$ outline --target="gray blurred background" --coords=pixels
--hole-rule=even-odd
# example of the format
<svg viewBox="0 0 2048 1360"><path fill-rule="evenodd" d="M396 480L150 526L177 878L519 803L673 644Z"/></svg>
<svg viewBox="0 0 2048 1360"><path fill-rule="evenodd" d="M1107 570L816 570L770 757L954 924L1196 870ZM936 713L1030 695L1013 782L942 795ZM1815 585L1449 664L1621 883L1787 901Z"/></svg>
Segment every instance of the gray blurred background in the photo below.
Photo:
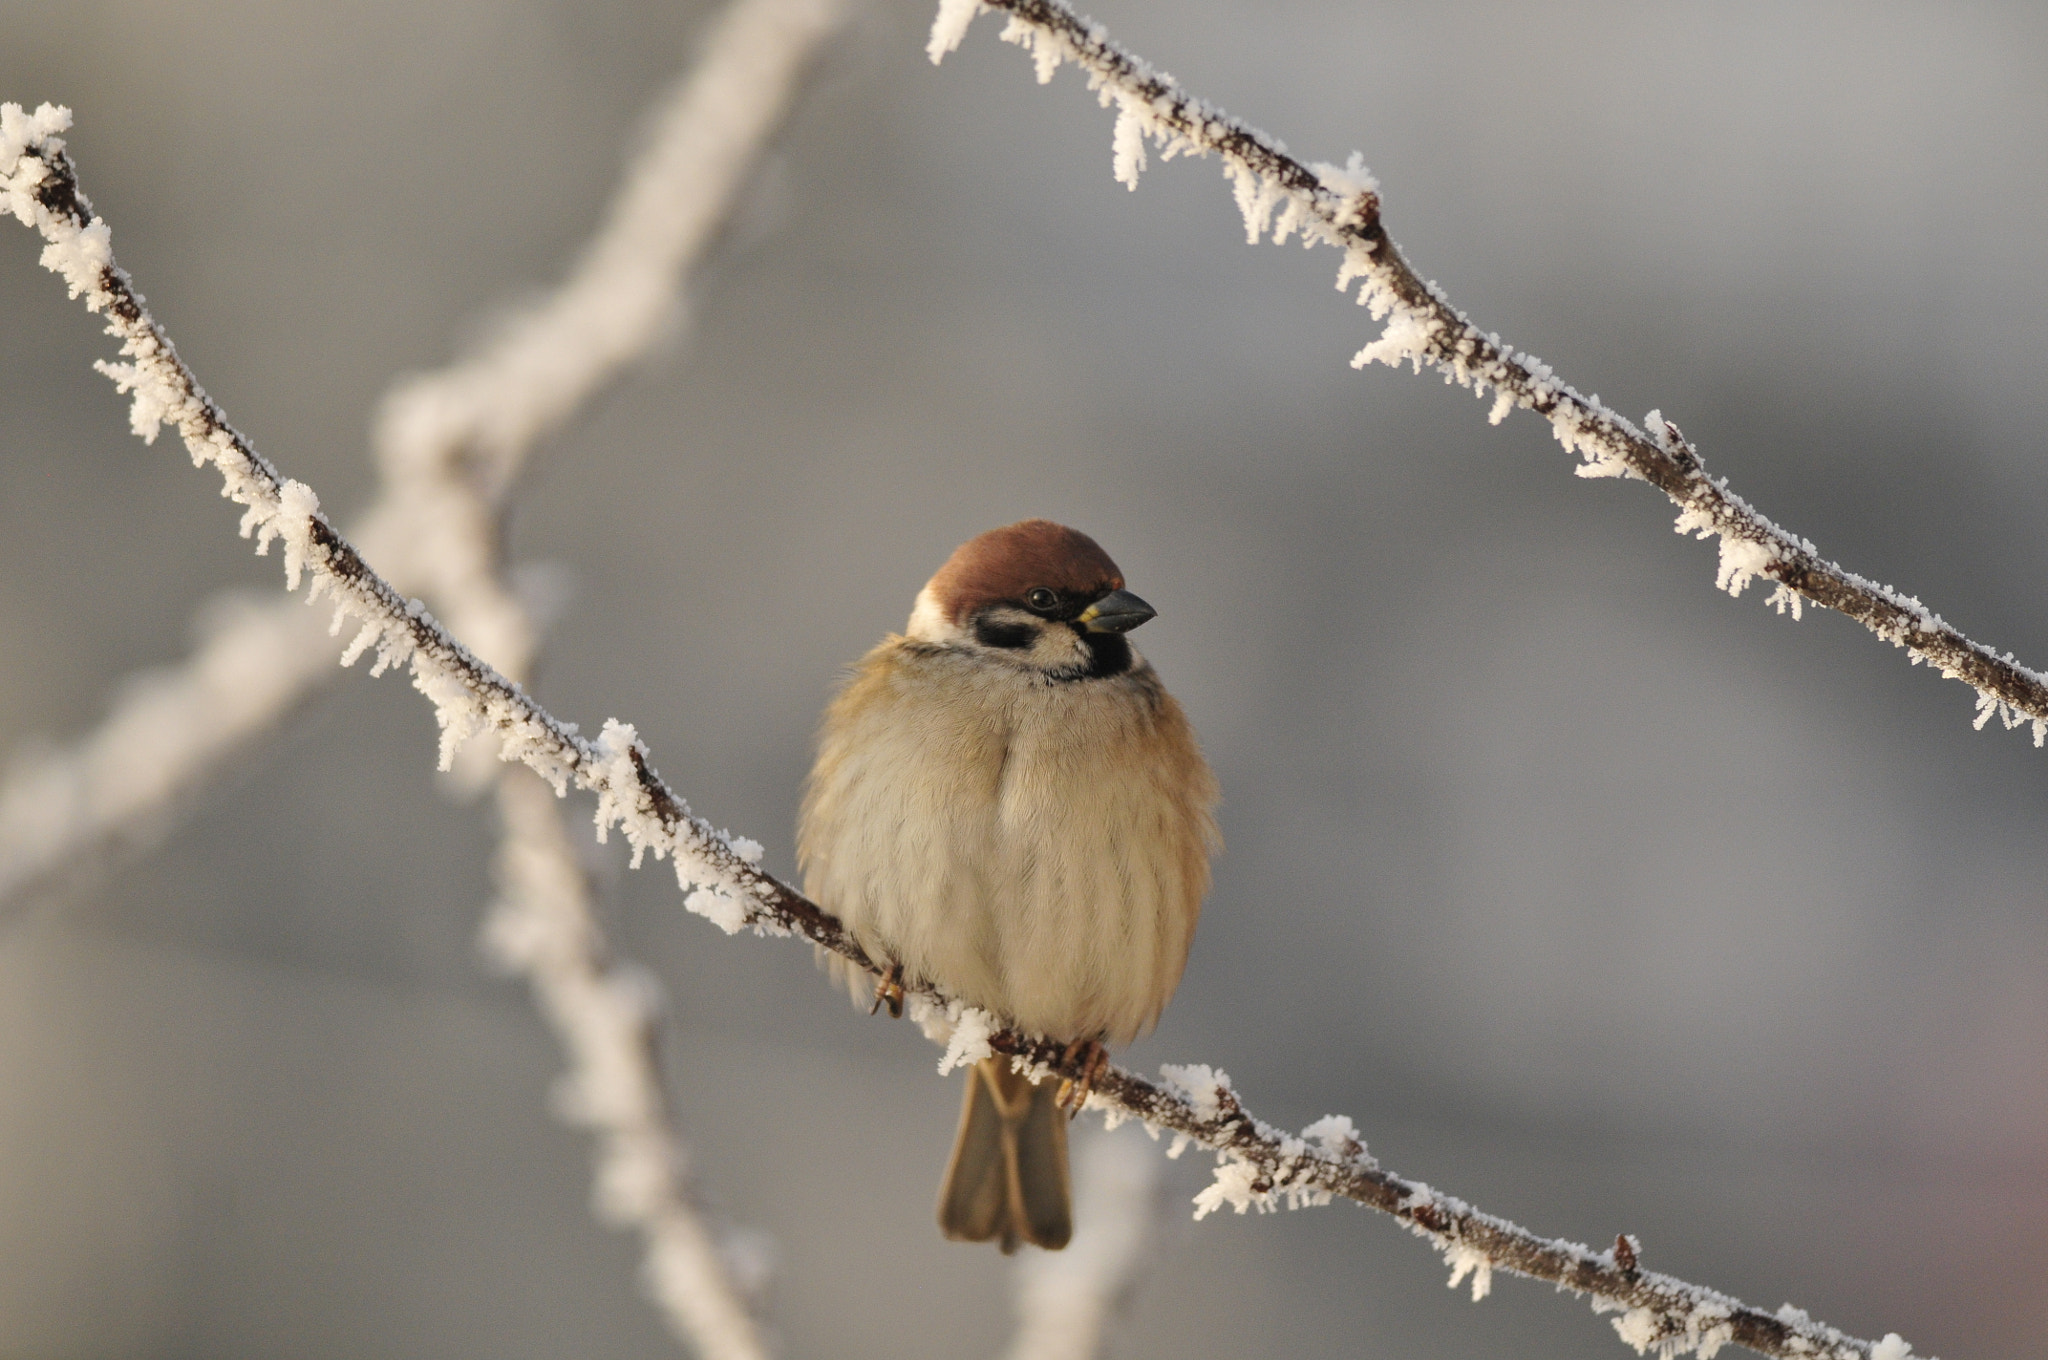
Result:
<svg viewBox="0 0 2048 1360"><path fill-rule="evenodd" d="M1543 424L1413 376L1345 367L1375 328L1330 288L1336 255L1248 247L1214 163L1156 165L1134 195L1110 179L1109 121L1069 70L1044 91L987 17L942 69L923 59L926 6L878 0L833 53L700 290L697 324L556 442L518 501L516 555L561 564L576 589L537 686L565 719L630 718L702 813L763 840L782 870L814 720L840 666L902 621L916 588L959 539L1030 514L1094 533L1162 614L1139 640L1195 718L1225 787L1228 849L1179 1000L1130 1062L1216 1062L1276 1122L1349 1112L1386 1163L1544 1231L1597 1242L1639 1233L1648 1265L1958 1360L2038 1355L2048 1312L2048 924L2041 872L2048 761L2019 734L1971 731L1971 698L1833 615L1794 622L1713 593L1713 548L1672 537L1670 507L1640 484L1577 481ZM1633 415L1659 405L1746 496L1855 570L1916 592L1973 636L2048 662L2044 366L2048 366L2048 14L2030 4L1409 5L1096 0L1112 32L1207 96L1323 160L1360 149L1384 183L1392 232L1473 317ZM471 941L488 892L489 819L436 783L430 712L403 681L355 672L199 804L169 842L0 926L0 1354L25 1357L666 1356L674 1349L636 1293L634 1248L588 1216L587 1146L545 1108L559 1058L521 991L484 970ZM689 56L705 6L546 0L158 4L0 0L0 99L69 103L84 181L154 309L237 425L344 517L369 499L368 416L394 374L440 364L497 309L553 279L592 224L644 106ZM1007 1335L1006 1270L996 1253L941 1243L930 1210L958 1095L910 1027L854 1015L791 944L728 939L681 910L671 874L606 862L608 919L672 993L674 1070L703 1179L726 1213L778 1242L775 1324L791 1356L993 1356ZM169 441L144 449L91 360L110 349L11 223L0 241L0 750L85 730L127 672L181 655L200 604L228 585L275 592L279 569L233 536L235 513ZM1475 1308L1395 1224L1343 1206L1172 1228L1115 1340L1117 1356L1576 1357L1627 1353L1586 1307L1512 1280ZM1193 1154L1168 1171L1176 1203L1207 1179Z"/></svg>

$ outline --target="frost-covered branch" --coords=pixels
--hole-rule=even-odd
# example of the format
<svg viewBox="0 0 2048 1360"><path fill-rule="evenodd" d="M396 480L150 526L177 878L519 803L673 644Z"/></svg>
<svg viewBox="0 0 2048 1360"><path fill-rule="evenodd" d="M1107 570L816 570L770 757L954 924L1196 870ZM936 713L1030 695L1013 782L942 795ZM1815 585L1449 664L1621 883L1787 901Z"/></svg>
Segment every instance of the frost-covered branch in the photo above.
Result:
<svg viewBox="0 0 2048 1360"><path fill-rule="evenodd" d="M195 786L220 769L222 759L271 730L281 716L334 673L335 647L325 635L325 620L290 599L257 602L230 593L210 603L203 637L195 651L179 666L147 670L126 679L107 717L89 734L59 751L17 753L0 790L0 904L11 902L97 860L96 852L115 843L132 848L154 841Z"/></svg>
<svg viewBox="0 0 2048 1360"><path fill-rule="evenodd" d="M540 631L529 604L506 583L500 537L503 501L531 451L681 318L682 285L730 212L816 51L844 15L842 0L737 0L715 26L698 67L656 106L647 142L578 267L561 287L451 369L407 382L387 401L377 438L383 493L363 526L381 556L395 562L404 585L424 589L511 675L526 672ZM766 1258L732 1233L721 1243L697 1211L688 1163L654 1044L660 991L649 976L609 955L555 799L526 774L505 766L496 791L503 833L498 862L501 896L485 934L496 959L525 976L571 1059L557 1111L599 1136L595 1210L608 1224L637 1229L645 1244L644 1284L676 1337L710 1360L762 1360L769 1352L735 1275L761 1275ZM0 796L0 899L79 860L97 843L162 823L170 805L275 722L334 667L318 615L289 600L237 609L183 668L154 674L135 686L99 730L67 754L30 765ZM166 416L185 433L218 417L180 400L178 369L165 344L156 366L135 365L135 377L171 394L163 417L137 400L137 429ZM55 110L26 120L14 109L3 164L17 189L48 187L16 161L21 135L57 129Z"/></svg>
<svg viewBox="0 0 2048 1360"><path fill-rule="evenodd" d="M42 258L120 341L125 362L101 366L136 399L135 426L145 437L166 423L177 430L198 466L213 465L261 554L274 540L282 545L287 588L333 599L336 626L352 618L360 625L344 662L375 650L373 674L403 666L436 709L443 769L464 741L489 735L503 760L525 762L564 794L571 785L595 793L600 837L617 828L633 848L633 861L670 855L688 907L727 931L802 937L872 971L879 971L835 918L759 867L760 845L713 829L661 780L631 725L608 719L595 741L557 719L448 633L421 604L396 592L324 518L311 488L284 477L239 434L194 380L112 256L109 231L83 196L58 136L69 124L68 112L45 105L32 116L0 106L0 206L34 226L48 242ZM1263 1123L1244 1109L1225 1075L1203 1067L1164 1068L1158 1084L1115 1068L1097 1076L1087 1104L1115 1121L1132 1118L1218 1153L1217 1178L1196 1200L1198 1216L1227 1205L1240 1212L1347 1199L1390 1214L1444 1253L1456 1281L1472 1275L1475 1294L1484 1294L1496 1270L1524 1275L1590 1296L1638 1350L1709 1355L1730 1342L1788 1360L1909 1360L1911 1350L1894 1334L1875 1344L1851 1338L1789 1306L1772 1313L1640 1266L1633 1246L1601 1251L1539 1235L1379 1167L1344 1116L1326 1116L1296 1136ZM1054 1041L1002 1028L928 987L910 989L911 1013L949 1043L940 1068L999 1052L1043 1073L1080 1079L1083 1060Z"/></svg>
<svg viewBox="0 0 2048 1360"><path fill-rule="evenodd" d="M489 640L484 654L515 679L528 673L542 624L504 571L502 502L531 449L613 374L645 350L677 307L688 264L703 255L773 126L792 100L802 65L841 14L839 0L739 0L724 17L701 67L662 108L654 137L570 282L473 356L449 370L411 382L388 399L379 433L380 464L392 503L415 527L406 538L429 591L464 632ZM701 1214L658 1049L661 990L652 975L612 955L593 911L587 875L575 857L558 799L525 771L504 764L497 776L499 902L485 926L484 945L501 964L524 976L571 1061L558 1090L557 1113L598 1136L594 1208L608 1225L638 1230L644 1245L644 1285L675 1335L707 1360L763 1360L769 1351L747 1299L765 1279L767 1255L731 1232L721 1241Z"/></svg>
<svg viewBox="0 0 2048 1360"><path fill-rule="evenodd" d="M790 105L802 65L842 12L838 0L739 0L723 18L704 63L662 110L653 140L571 281L462 364L404 386L387 401L379 437L380 463L393 503L415 526L407 538L430 592L465 633L489 639L484 655L513 678L528 674L541 624L504 572L501 507L513 478L535 444L651 343L675 307L689 263L702 256L781 112ZM598 1140L594 1209L611 1226L637 1229L644 1243L644 1283L674 1334L707 1360L763 1360L769 1350L745 1297L764 1281L767 1257L733 1234L720 1241L701 1213L658 1052L660 989L652 975L612 955L593 911L587 875L574 854L559 801L525 770L498 766L500 900L485 927L485 946L499 962L524 976L571 1060L556 1100L561 1117L592 1129Z"/></svg>
<svg viewBox="0 0 2048 1360"><path fill-rule="evenodd" d="M769 1353L745 1298L765 1273L766 1260L742 1239L720 1241L697 1208L686 1148L679 1136L657 1049L662 992L652 976L611 954L593 912L586 873L578 862L556 796L524 770L506 766L496 784L502 831L496 866L501 896L485 927L485 944L496 960L529 980L537 1003L570 1056L570 1069L557 1087L555 1106L563 1120L590 1128L600 1141L593 1207L607 1225L638 1230L645 1244L644 1285L676 1335L707 1360L762 1360Z"/></svg>
<svg viewBox="0 0 2048 1360"><path fill-rule="evenodd" d="M656 108L648 124L646 145L624 178L605 221L566 281L458 364L398 386L385 400L376 435L379 466L392 500L408 522L398 541L427 547L400 559L478 653L516 675L533 640L513 601L489 585L497 563L461 547L495 541L492 521L532 451L660 338L681 325L684 283L733 211L768 141L787 115L807 67L844 16L848 0L736 0L715 24L700 62ZM429 526L466 520L464 534L437 533Z"/></svg>
<svg viewBox="0 0 2048 1360"><path fill-rule="evenodd" d="M387 400L376 429L382 493L352 534L400 591L432 597L480 654L518 674L534 641L523 611L480 583L498 569L493 557L446 550L441 525L462 521L458 542L487 543L505 496L533 450L683 318L683 285L729 215L794 98L806 68L845 14L845 0L738 0L715 25L694 68L659 101L648 120L645 142L570 278L453 366L403 383ZM0 904L62 876L110 844L148 840L170 817L171 808L205 785L335 671L317 638L318 621L288 599L255 607L213 608L222 618L185 663L143 673L125 686L98 730L56 751L17 760L0 792ZM34 119L20 113L0 136L4 165L33 133ZM155 429L147 399L136 405L137 433Z"/></svg>
<svg viewBox="0 0 2048 1360"><path fill-rule="evenodd" d="M1492 422L1522 407L1545 417L1565 450L1580 454L1579 476L1640 478L1654 485L1678 505L1677 532L1720 539L1716 586L1736 596L1758 576L1777 585L1765 603L1797 618L1806 600L1840 612L1977 693L1977 727L1997 716L2007 728L2030 724L2036 747L2048 740L2048 677L1963 635L1914 598L1850 572L1820 556L1813 543L1776 525L1705 471L1696 449L1656 410L1646 417L1647 431L1565 383L1542 361L1475 327L1433 283L1419 277L1384 230L1378 185L1354 152L1345 166L1298 161L1273 139L1180 88L1174 79L1112 42L1103 27L1053 0L941 0L927 51L935 62L960 44L974 16L986 7L1010 15L1001 37L1031 53L1042 84L1065 62L1080 66L1104 107L1114 105L1113 173L1134 190L1152 144L1162 157L1217 155L1231 183L1251 242L1300 235L1305 245L1329 244L1343 253L1336 286L1359 284L1358 301L1386 326L1351 362L1430 367L1480 396L1493 392Z"/></svg>

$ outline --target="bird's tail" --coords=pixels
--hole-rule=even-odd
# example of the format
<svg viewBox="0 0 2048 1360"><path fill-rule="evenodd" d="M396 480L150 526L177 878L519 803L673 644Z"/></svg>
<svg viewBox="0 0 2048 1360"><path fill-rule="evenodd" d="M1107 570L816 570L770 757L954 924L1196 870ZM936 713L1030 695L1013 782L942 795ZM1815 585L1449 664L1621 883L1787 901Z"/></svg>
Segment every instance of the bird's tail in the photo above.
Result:
<svg viewBox="0 0 2048 1360"><path fill-rule="evenodd" d="M1072 1217L1067 1150L1067 1118L1056 1102L1056 1082L1034 1083L1012 1070L1009 1057L1000 1055L979 1061L967 1071L967 1089L956 1141L940 1193L938 1221L948 1239L972 1241L998 1240L1005 1255L1014 1252L1021 1241L1052 1251L1066 1246L1072 1234Z"/></svg>

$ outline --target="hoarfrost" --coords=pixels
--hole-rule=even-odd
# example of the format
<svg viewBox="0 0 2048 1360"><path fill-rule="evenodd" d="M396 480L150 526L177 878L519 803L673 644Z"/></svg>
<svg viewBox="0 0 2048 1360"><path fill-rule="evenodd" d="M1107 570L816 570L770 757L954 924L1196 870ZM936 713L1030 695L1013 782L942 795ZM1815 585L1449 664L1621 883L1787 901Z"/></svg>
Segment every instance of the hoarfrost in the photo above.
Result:
<svg viewBox="0 0 2048 1360"><path fill-rule="evenodd" d="M43 103L30 115L18 103L0 104L0 177L18 179L19 159L30 147L40 143L52 154L64 148L60 135L71 128L73 115L68 107ZM29 206L24 207L9 199L8 208L24 225L34 226L33 200L28 198L25 190L41 183L46 171L39 163L18 189Z"/></svg>
<svg viewBox="0 0 2048 1360"><path fill-rule="evenodd" d="M1223 1154L1220 1158L1212 1183L1194 1197L1194 1220L1199 1221L1226 1205L1241 1215L1256 1206L1261 1212L1271 1212L1271 1196L1256 1188L1261 1178L1259 1169L1250 1162L1230 1154Z"/></svg>
<svg viewBox="0 0 2048 1360"><path fill-rule="evenodd" d="M946 1048L937 1065L938 1073L943 1076L956 1068L970 1066L994 1055L988 1041L1000 1026L988 1012L974 1007L948 1007L951 1029Z"/></svg>
<svg viewBox="0 0 2048 1360"><path fill-rule="evenodd" d="M1466 1243L1454 1242L1445 1249L1444 1260L1451 1270L1448 1287L1455 1290L1468 1274L1472 1277L1471 1298L1475 1303L1483 1300L1490 1292L1492 1280L1492 1261L1483 1251Z"/></svg>
<svg viewBox="0 0 2048 1360"><path fill-rule="evenodd" d="M984 8L980 0L940 0L926 46L927 55L934 64L942 63L944 57L958 48L964 40L972 21Z"/></svg>
<svg viewBox="0 0 2048 1360"><path fill-rule="evenodd" d="M1654 1350L1659 1360L1669 1360L1690 1353L1702 1360L1711 1360L1722 1348L1733 1343L1732 1300L1695 1286L1680 1286L1687 1292L1683 1305L1662 1311L1644 1306L1626 1307L1612 1299L1596 1298L1593 1303L1595 1313L1621 1312L1611 1323L1619 1337L1640 1355Z"/></svg>
<svg viewBox="0 0 2048 1360"><path fill-rule="evenodd" d="M1138 186L1140 176L1147 164L1144 117L1136 100L1120 97L1112 138L1114 178L1134 192Z"/></svg>
<svg viewBox="0 0 2048 1360"><path fill-rule="evenodd" d="M1766 607L1773 607L1781 617L1789 610L1794 621L1798 621L1802 616L1804 599L1799 593L1781 582L1776 584L1772 594L1765 599Z"/></svg>
<svg viewBox="0 0 2048 1360"><path fill-rule="evenodd" d="M47 245L40 255L40 265L61 275L66 281L68 296L75 299L82 294L91 294L99 289L102 274L112 261L110 229L104 221L96 219L84 228L77 228Z"/></svg>
<svg viewBox="0 0 2048 1360"><path fill-rule="evenodd" d="M1347 246L1344 259L1340 264L1335 283L1337 291L1346 292L1354 281L1364 277L1369 282L1360 291L1359 304L1366 305L1373 292L1371 285L1374 269L1374 255L1362 246ZM1375 311L1375 317L1383 313Z"/></svg>
<svg viewBox="0 0 2048 1360"><path fill-rule="evenodd" d="M1274 210L1285 192L1278 182L1247 165L1227 160L1223 168L1244 223L1247 244L1257 244L1264 238Z"/></svg>
<svg viewBox="0 0 2048 1360"><path fill-rule="evenodd" d="M183 399L183 393L156 368L98 359L93 365L96 370L114 381L117 391L123 394L133 393L130 408L130 430L147 445L153 445L162 425L173 419Z"/></svg>
<svg viewBox="0 0 2048 1360"><path fill-rule="evenodd" d="M1624 1312L1622 1316L1615 1319L1612 1325L1622 1341L1632 1346L1640 1356L1658 1339L1662 1331L1657 1314L1646 1308L1635 1308Z"/></svg>
<svg viewBox="0 0 2048 1360"><path fill-rule="evenodd" d="M636 756L644 758L647 750L638 738L635 725L607 717L598 739L592 744L593 772L600 784L594 817L599 844L607 843L612 826L619 826L632 850L630 868L638 869L649 847L661 856L664 829L653 816L651 801L641 784Z"/></svg>
<svg viewBox="0 0 2048 1360"><path fill-rule="evenodd" d="M303 572L314 553L313 524L320 511L317 495L303 483L288 478L280 489L276 514L264 527L264 537L259 539L258 550L259 556L269 535L277 536L284 545L284 566L287 592L296 592Z"/></svg>
<svg viewBox="0 0 2048 1360"><path fill-rule="evenodd" d="M729 935L737 933L749 923L752 913L747 903L721 883L691 888L690 868L679 856L676 869L686 893L684 904L687 910L704 917Z"/></svg>
<svg viewBox="0 0 2048 1360"><path fill-rule="evenodd" d="M1676 518L1673 530L1681 535L1693 534L1702 540L1718 534L1720 541L1715 587L1738 597L1753 578L1766 574L1779 559L1777 544L1720 522L1711 507L1687 506ZM1773 603L1775 595L1765 603Z"/></svg>
<svg viewBox="0 0 2048 1360"><path fill-rule="evenodd" d="M452 769L457 752L469 740L490 726L488 713L478 702L476 696L453 670L430 664L418 664L425 659L414 652L413 686L433 703L440 731L437 770L446 772Z"/></svg>
<svg viewBox="0 0 2048 1360"><path fill-rule="evenodd" d="M949 1007L920 992L906 990L905 1011L907 1017L919 1030L925 1039L942 1047L949 1045L955 1027L957 1007Z"/></svg>
<svg viewBox="0 0 2048 1360"><path fill-rule="evenodd" d="M1189 1104L1198 1119L1206 1122L1215 1118L1224 1110L1226 1100L1234 1101L1230 1079L1224 1071L1205 1064L1174 1065L1166 1064L1159 1068L1163 1084Z"/></svg>
<svg viewBox="0 0 2048 1360"><path fill-rule="evenodd" d="M1364 1151L1364 1142L1349 1116L1331 1114L1310 1124L1302 1131L1303 1138L1320 1146L1322 1150L1334 1156L1349 1157L1358 1155Z"/></svg>
<svg viewBox="0 0 2048 1360"><path fill-rule="evenodd" d="M1387 323L1380 338L1359 350L1351 360L1351 367L1361 369L1374 361L1398 368L1403 362L1413 362L1415 372L1420 373L1424 359L1436 334L1437 322L1428 313L1420 310L1404 309L1394 314Z"/></svg>
<svg viewBox="0 0 2048 1360"><path fill-rule="evenodd" d="M1012 16L999 36L1000 40L1020 47L1033 55L1035 76L1039 85L1049 84L1065 57L1065 51L1054 35Z"/></svg>
<svg viewBox="0 0 2048 1360"><path fill-rule="evenodd" d="M1326 162L1313 162L1310 167L1316 174L1321 185L1341 199L1344 205L1336 215L1336 226L1352 226L1360 221L1360 213L1367 195L1376 195L1379 187L1378 181L1365 166L1362 153L1353 150L1342 168Z"/></svg>

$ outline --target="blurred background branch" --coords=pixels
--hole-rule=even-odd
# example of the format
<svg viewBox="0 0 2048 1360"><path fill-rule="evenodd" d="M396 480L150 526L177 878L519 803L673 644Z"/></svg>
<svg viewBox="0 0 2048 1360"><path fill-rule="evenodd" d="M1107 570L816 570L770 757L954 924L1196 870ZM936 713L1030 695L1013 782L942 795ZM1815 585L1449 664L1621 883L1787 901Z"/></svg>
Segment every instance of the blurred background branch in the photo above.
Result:
<svg viewBox="0 0 2048 1360"><path fill-rule="evenodd" d="M2038 774L1960 733L1951 707L1818 624L1793 648L1697 606L1697 583L1633 516L1498 461L1527 431L1470 439L1434 394L1316 377L1357 325L1272 266L1210 249L1210 187L1091 195L1074 166L1101 152L1098 122L1040 108L969 48L963 72L916 73L923 20L886 19L809 117L758 210L794 214L786 249L738 259L697 374L626 389L578 435L620 444L569 496L527 498L514 537L578 564L583 600L545 679L560 709L647 714L650 740L735 824L780 825L830 669L890 623L945 547L999 517L1050 512L1134 545L1133 568L1170 585L1154 657L1187 695L1232 792L1231 861L1164 1044L1255 1065L1290 1123L1340 1102L1380 1131L1379 1151L1591 1241L1635 1227L1659 1263L1988 1355L2028 1353L2042 1272L2028 1268L2042 1126ZM1112 18L1210 88L1311 143L1340 147L1365 126L1435 264L1513 333L1679 411L1739 481L1853 559L1973 605L1973 630L2032 645L2038 611L2003 581L2030 578L2037 507L2031 283L2033 19L1997 7L1931 27L1896 13L1495 15L1485 27L1373 8L1154 16L1134 2ZM211 1353L422 1338L499 1353L582 1319L629 1351L576 1238L515 1235L550 1266L512 1259L477 1167L520 1162L534 1197L559 1191L522 1120L465 1071L542 1075L553 1063L464 981L466 928L440 925L488 852L433 801L399 797L418 746L401 700L348 695L201 809L191 838L9 942L7 1241L37 1244L7 1277L18 1350L113 1258L136 1283L90 1334L201 1337ZM355 488L353 411L452 328L480 278L532 270L587 228L590 127L625 120L666 17L614 23L532 5L485 24L457 5L316 32L294 10L169 33L118 7L25 16L1 65L99 98L111 207L218 390L343 504ZM693 1136L798 1257L797 1337L877 1354L1003 1305L995 1264L921 1247L929 1206L854 1188L919 1181L951 1113L772 951L697 950L643 897L620 928L675 983L691 1063L718 1083ZM119 450L73 382L86 332L19 288L11 386L4 609L9 731L77 725L102 676L168 650L194 582L242 570L194 529L218 511ZM1142 1352L1238 1345L1578 1355L1588 1340L1554 1309L1433 1311L1407 1251L1319 1218L1201 1232L1133 1308ZM404 1139L420 1169L405 1198L355 1149ZM1901 195L1972 206L1959 229L1890 212ZM51 506L56 466L92 472L91 507ZM587 186L550 204L531 193L536 164ZM124 534L73 545L54 526L118 521ZM932 1300L916 1322L877 1304L912 1289ZM827 1110L813 1137L786 1125L790 1108ZM1898 273L1899 251L1964 269ZM1446 70L1487 96L1444 103Z"/></svg>
<svg viewBox="0 0 2048 1360"><path fill-rule="evenodd" d="M650 112L641 149L571 277L450 368L406 380L386 400L377 443L383 491L360 532L405 588L423 591L497 669L516 680L529 678L542 622L508 580L501 536L507 497L533 451L664 334L682 325L686 283L738 203L823 43L844 17L840 0L736 0L712 27L696 65ZM500 900L484 934L493 957L525 978L572 1061L555 1101L561 1116L600 1134L595 1209L612 1226L638 1228L645 1242L644 1285L678 1339L707 1360L758 1360L770 1353L742 1294L765 1290L763 1251L737 1235L721 1245L700 1214L657 1045L660 987L643 969L611 957L555 798L516 766L483 769L497 786ZM177 808L299 705L304 689L333 674L334 647L310 625L325 621L290 598L235 608L183 669L137 676L100 730L15 772L0 793L0 904L64 871L84 868L117 841L134 847L162 830ZM733 1271L756 1277L743 1291Z"/></svg>
<svg viewBox="0 0 2048 1360"><path fill-rule="evenodd" d="M662 337L685 324L684 286L740 200L820 44L841 21L840 0L742 0L711 29L700 63L649 111L640 150L570 277L539 301L498 322L488 339L447 369L403 380L384 401L376 441L382 494L351 535L403 593L425 594L478 655L513 677L525 675L536 638L526 607L496 584L498 526L507 496L533 452ZM61 874L89 868L103 849L160 834L178 800L189 798L304 699L304 690L337 674L307 612L286 599L252 607L231 596L206 608L214 623L202 648L181 668L145 670L128 682L103 725L62 751L30 753L0 787L0 906Z"/></svg>

